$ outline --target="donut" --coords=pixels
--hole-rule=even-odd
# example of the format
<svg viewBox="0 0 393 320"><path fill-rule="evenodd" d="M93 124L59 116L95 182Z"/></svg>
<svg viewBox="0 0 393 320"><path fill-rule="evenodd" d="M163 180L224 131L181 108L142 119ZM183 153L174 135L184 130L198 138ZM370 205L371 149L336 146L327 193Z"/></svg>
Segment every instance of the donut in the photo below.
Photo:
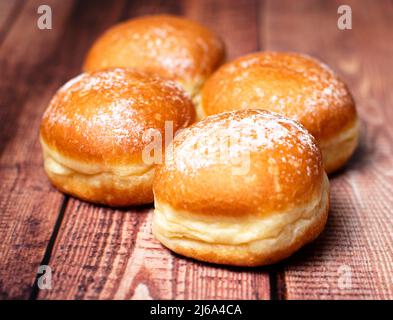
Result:
<svg viewBox="0 0 393 320"><path fill-rule="evenodd" d="M223 61L225 57L225 50L223 42L218 35L197 23L186 19L170 15L154 15L135 18L113 26L97 39L87 54L84 65L84 71L90 71L110 67L130 67L172 79L180 83L187 92L193 97L195 96L206 79Z"/></svg>
<svg viewBox="0 0 393 320"><path fill-rule="evenodd" d="M258 109L245 109L210 116L181 131L166 149L165 161L157 167L153 183L154 201L155 207L152 226L153 235L165 246L180 255L211 263L240 266L258 266L275 263L289 256L318 236L324 228L328 216L329 200L329 182L323 167L321 152L314 137L302 126L295 121L274 113Z"/></svg>
<svg viewBox="0 0 393 320"><path fill-rule="evenodd" d="M352 155L358 143L359 129L359 123L353 98L346 85L329 67L313 58L302 54L277 52L260 52L244 56L226 64L219 68L205 84L201 92L200 103L197 107L197 113L200 118L210 115L232 110L260 108L278 113L298 121L316 138L322 152L325 170L330 173L342 167Z"/></svg>
<svg viewBox="0 0 393 320"><path fill-rule="evenodd" d="M195 120L195 112L191 101L185 92L175 82L130 69L113 68L82 74L69 81L56 92L43 116L40 128L40 139L43 151L45 171L53 185L63 192L87 201L112 206L123 206L144 204L153 202L152 183L157 162L143 154L153 144L161 143L159 147L165 149L164 141L154 140L154 133L164 136L166 124L171 122L174 132L189 125Z"/></svg>

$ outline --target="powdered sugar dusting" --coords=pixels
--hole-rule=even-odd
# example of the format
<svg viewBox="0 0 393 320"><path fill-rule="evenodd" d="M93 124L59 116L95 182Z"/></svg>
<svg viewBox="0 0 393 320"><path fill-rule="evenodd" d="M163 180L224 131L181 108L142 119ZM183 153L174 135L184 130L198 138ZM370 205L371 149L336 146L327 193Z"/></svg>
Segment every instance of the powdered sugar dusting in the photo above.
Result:
<svg viewBox="0 0 393 320"><path fill-rule="evenodd" d="M180 82L181 84L193 82L197 85L201 78L205 80L216 68L222 60L224 55L224 46L218 36L196 23L178 17L167 15L157 15L137 18L117 25L107 31L97 42L90 52L92 57L91 69L120 66L131 67L151 73L156 73Z"/></svg>
<svg viewBox="0 0 393 320"><path fill-rule="evenodd" d="M317 138L321 135L321 131L327 126L325 122L329 122L331 117L338 117L344 121L350 112L348 109L353 108L353 100L346 86L328 66L306 55L290 53L262 52L243 57L228 64L219 70L213 77L211 81L213 85L211 92L207 84L205 91L209 93L208 98L203 100L204 108L208 114L226 110L231 110L239 108L259 108L274 111L299 121Z"/></svg>
<svg viewBox="0 0 393 320"><path fill-rule="evenodd" d="M234 159L250 156L254 153L265 154L269 166L273 168L278 163L283 163L295 169L298 175L319 175L321 168L320 153L313 137L300 125L294 121L283 117L275 113L271 113L263 110L246 110L225 113L209 117L185 130L176 137L173 144L173 149L167 152L166 167L170 169L177 170L190 174L201 169L213 166L230 164Z"/></svg>
<svg viewBox="0 0 393 320"><path fill-rule="evenodd" d="M73 79L60 88L52 100L44 116L43 123L43 132L53 137L53 132L57 133L55 143L59 145L67 145L78 152L103 157L121 152L124 156L131 156L133 152L139 152L143 146L142 136L146 130L153 129L163 130L165 121L173 121L175 130L188 126L193 119L193 109L191 101L181 88L175 82L144 74L131 69L123 69L118 68L90 73L85 73Z"/></svg>

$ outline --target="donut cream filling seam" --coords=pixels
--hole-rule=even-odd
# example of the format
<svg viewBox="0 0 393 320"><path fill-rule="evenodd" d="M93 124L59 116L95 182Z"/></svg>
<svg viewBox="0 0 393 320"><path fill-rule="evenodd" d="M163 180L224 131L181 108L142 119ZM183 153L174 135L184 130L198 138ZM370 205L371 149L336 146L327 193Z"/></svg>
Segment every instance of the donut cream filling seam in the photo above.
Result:
<svg viewBox="0 0 393 320"><path fill-rule="evenodd" d="M251 217L244 223L238 221L245 218L228 217L214 218L218 222L200 221L202 217L193 217L186 213L182 214L168 206L157 204L154 214L154 223L165 233L164 236L173 239L187 239L195 241L225 245L230 244L235 245L248 244L262 240L277 239L286 229L290 224L296 231L296 225L301 225L301 221L310 221L321 212L325 210L328 200L328 182L325 175L323 190L321 196L313 199L312 204L293 209L293 210L281 213L272 213L267 217L262 218L255 221L257 218ZM291 219L288 223L287 219Z"/></svg>
<svg viewBox="0 0 393 320"><path fill-rule="evenodd" d="M195 77L193 80L191 77L187 79L177 79L176 82L181 85L180 86L188 95L191 99L193 99L198 95L201 88L206 78L207 77Z"/></svg>
<svg viewBox="0 0 393 320"><path fill-rule="evenodd" d="M323 141L319 142L321 150L325 151L332 148L336 148L338 144L339 144L350 141L357 137L357 133L359 129L359 121L360 120L356 119L354 124L344 131L326 141L327 142Z"/></svg>
<svg viewBox="0 0 393 320"><path fill-rule="evenodd" d="M145 174L154 169L154 165L146 165L140 166L136 169L132 170L128 170L127 174L120 174L113 170L104 170L100 171L98 170L87 172L81 169L78 170L60 161L61 157L60 155L54 155L54 152L49 150L49 149L43 142L42 144L44 151L45 166L49 168L51 172L56 174L65 176L75 174L80 174L87 175L92 177L107 174L111 174L116 175L120 178L125 178L135 176L140 176Z"/></svg>

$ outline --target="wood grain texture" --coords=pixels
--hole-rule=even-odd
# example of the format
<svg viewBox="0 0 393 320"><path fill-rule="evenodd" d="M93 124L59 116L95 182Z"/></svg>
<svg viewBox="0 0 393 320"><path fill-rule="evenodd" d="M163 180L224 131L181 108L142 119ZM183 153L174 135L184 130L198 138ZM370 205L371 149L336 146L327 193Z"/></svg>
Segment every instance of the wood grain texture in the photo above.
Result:
<svg viewBox="0 0 393 320"><path fill-rule="evenodd" d="M344 1L353 9L353 30L341 31L337 28L337 7L344 2L309 0L294 1L286 0L275 1L147 0L141 1L121 0L111 1L45 0L53 8L53 30L39 30L36 25L38 1L0 1L0 274L0 299L18 298L61 299L335 299L393 299L393 125L392 93L393 75L391 35L393 10L393 1ZM331 209L328 225L321 237L289 259L268 268L244 269L210 265L181 257L165 249L151 235L152 206L117 210L88 204L72 198L68 199L51 187L43 172L41 152L38 140L38 128L42 113L52 95L61 84L79 73L85 53L98 35L116 22L136 16L157 13L172 13L186 16L202 23L222 35L227 44L229 59L260 49L301 51L318 57L333 67L349 85L355 97L362 122L361 146L345 169L331 177ZM34 292L32 288L38 266L45 260L53 269L52 289ZM345 276L350 271L350 284Z"/></svg>
<svg viewBox="0 0 393 320"><path fill-rule="evenodd" d="M1 188L0 199L0 280L0 294L2 298L29 298L37 269L43 258L59 212L63 202L64 196L51 187L42 169L42 160L38 137L38 128L42 114L52 95L62 83L79 72L79 63L75 58L79 52L85 52L86 46L79 51L79 45L88 45L83 33L74 28L74 19L78 18L90 26L88 14L79 18L78 13L81 2L75 3L69 0L61 2L55 0L45 2L50 5L55 16L52 30L39 30L36 25L38 1L27 2L18 16L0 48L1 82L0 97L1 101L0 116L2 125L0 129L1 146L0 173ZM63 30L72 30L79 33L79 37L71 37ZM96 6L98 10L106 14L105 7ZM91 26L88 34L94 34L95 26ZM95 13L90 7L84 10ZM103 22L102 27L108 26ZM26 29L26 25L32 26Z"/></svg>
<svg viewBox="0 0 393 320"><path fill-rule="evenodd" d="M385 41L390 38L393 25L393 3L389 1L372 2L368 1L313 1L269 1L265 7L266 23L261 26L268 50L290 50L308 53L321 59L333 67L347 82L355 97L362 122L362 134L360 146L349 164L340 172L331 177L331 207L329 220L326 230L318 240L288 260L279 265L279 281L286 283L279 296L290 299L384 299L393 298L393 224L392 219L393 195L393 126L393 114L391 106L393 102L393 94L390 88L393 83L393 66L391 62L393 47ZM337 7L343 3L351 5L353 17L353 29L342 31L337 28Z"/></svg>
<svg viewBox="0 0 393 320"><path fill-rule="evenodd" d="M28 298L39 265L43 256L54 225L63 196L51 188L42 171L42 161L37 136L37 130L42 112L51 96L50 90L59 83L56 72L49 72L40 68L59 40L61 28L51 33L42 32L36 28L35 12L39 1L33 1L25 4L20 14L9 13L15 21L9 22L10 28L5 35L0 47L0 67L1 71L0 94L0 218L0 298ZM59 3L55 1L46 1L59 12L57 23L59 27L65 21L70 10L69 3ZM26 28L26 23L32 24L32 28ZM30 56L26 58L27 51Z"/></svg>
<svg viewBox="0 0 393 320"><path fill-rule="evenodd" d="M72 199L65 212L64 220L55 245L50 263L54 273L53 290L40 292L39 299L216 299L269 299L269 282L268 273L263 270L251 270L219 267L186 259L173 254L158 243L151 234L152 206L121 211L97 207ZM128 7L128 17L145 14L158 13L174 13L188 16L192 12L192 18L203 23L219 20L222 14L221 10L214 10L206 20L200 21L208 1L167 2L145 1L137 6L132 2ZM258 44L256 32L251 38L233 38L237 45L256 48ZM235 10L243 10L243 15L255 14L256 7L249 6L239 7ZM225 28L227 20L223 20L220 28ZM236 44L229 41L230 46ZM223 10L234 10L227 8Z"/></svg>
<svg viewBox="0 0 393 320"><path fill-rule="evenodd" d="M13 23L17 20L17 16L18 16L22 9L24 4L22 0L16 0L12 1L0 1L0 46L9 30L13 29L12 28Z"/></svg>
<svg viewBox="0 0 393 320"><path fill-rule="evenodd" d="M262 1L252 0L234 1L216 0L218 1L201 0L197 1L185 1L181 2L183 6L184 13L186 16L199 22L210 28L222 36L227 48L227 61L239 56L262 49L259 39L258 31L259 13L258 9Z"/></svg>

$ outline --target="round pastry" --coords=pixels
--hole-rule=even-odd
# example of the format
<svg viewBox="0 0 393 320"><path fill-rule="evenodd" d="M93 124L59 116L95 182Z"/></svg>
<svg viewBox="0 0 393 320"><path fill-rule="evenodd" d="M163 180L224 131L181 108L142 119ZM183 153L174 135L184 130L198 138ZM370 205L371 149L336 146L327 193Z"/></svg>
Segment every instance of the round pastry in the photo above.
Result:
<svg viewBox="0 0 393 320"><path fill-rule="evenodd" d="M157 168L153 184L155 207L153 222L153 233L162 244L177 253L200 260L215 263L242 266L256 266L274 263L289 256L305 244L317 237L323 229L327 218L329 202L329 183L322 165L321 153L312 136L297 122L267 111L250 109L224 113L208 117L186 129L177 135L167 149L164 163Z"/></svg>
<svg viewBox="0 0 393 320"><path fill-rule="evenodd" d="M193 98L205 80L224 60L225 54L224 44L218 36L206 28L190 20L170 15L156 15L141 17L127 21L114 26L108 30L94 43L85 60L84 69L88 71L111 67L130 67L137 68L146 72L152 72L178 81Z"/></svg>
<svg viewBox="0 0 393 320"><path fill-rule="evenodd" d="M70 81L60 88L51 101L43 117L40 130L40 138L44 155L45 170L50 180L59 190L87 201L114 206L123 206L149 203L153 201L152 184L155 166L155 161L142 153L156 143L154 133L164 137L165 124L171 122L174 130L185 127L193 122L195 115L192 103L181 88L174 82L127 69L109 69L90 73L84 73ZM165 147L163 142L159 147Z"/></svg>
<svg viewBox="0 0 393 320"><path fill-rule="evenodd" d="M292 53L259 52L245 56L226 64L217 70L204 86L201 93L201 102L196 113L205 116L238 109L257 108L273 111L298 121L317 139L322 152L325 170L329 173L341 167L350 157L358 144L358 120L354 101L346 85L324 64L308 56Z"/></svg>

